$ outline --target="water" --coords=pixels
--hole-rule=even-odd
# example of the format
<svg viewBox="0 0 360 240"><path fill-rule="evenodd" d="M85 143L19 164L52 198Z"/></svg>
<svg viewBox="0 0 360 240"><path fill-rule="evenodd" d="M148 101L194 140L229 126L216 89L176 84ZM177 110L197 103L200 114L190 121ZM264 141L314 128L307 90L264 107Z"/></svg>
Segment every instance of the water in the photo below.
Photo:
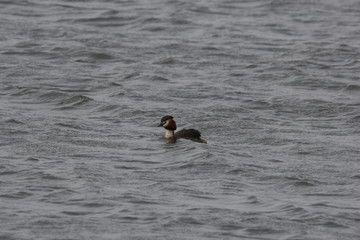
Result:
<svg viewBox="0 0 360 240"><path fill-rule="evenodd" d="M30 0L26 1L0 1L0 8L1 114L0 123L0 239L282 239L360 239L360 167L359 163L360 121L360 5L358 1L289 1L285 0L271 1L186 1L109 1ZM179 128L192 127L200 130L208 145L184 140L171 144L162 139L163 129L156 127L161 117L170 114L175 117Z"/></svg>

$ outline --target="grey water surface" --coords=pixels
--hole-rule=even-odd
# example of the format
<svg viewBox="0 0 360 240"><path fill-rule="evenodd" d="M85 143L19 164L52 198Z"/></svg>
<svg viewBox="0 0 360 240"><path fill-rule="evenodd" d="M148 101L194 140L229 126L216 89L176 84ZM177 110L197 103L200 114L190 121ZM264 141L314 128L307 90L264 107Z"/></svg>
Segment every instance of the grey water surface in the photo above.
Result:
<svg viewBox="0 0 360 240"><path fill-rule="evenodd" d="M152 1L132 0L83 1L78 0L1 0L0 7L0 240L99 239L274 239L301 240L360 239L360 2L356 0L238 0L156 0ZM163 137L164 129L156 127L162 117L169 114L174 116L179 128L197 128L208 145L185 140L169 143Z"/></svg>

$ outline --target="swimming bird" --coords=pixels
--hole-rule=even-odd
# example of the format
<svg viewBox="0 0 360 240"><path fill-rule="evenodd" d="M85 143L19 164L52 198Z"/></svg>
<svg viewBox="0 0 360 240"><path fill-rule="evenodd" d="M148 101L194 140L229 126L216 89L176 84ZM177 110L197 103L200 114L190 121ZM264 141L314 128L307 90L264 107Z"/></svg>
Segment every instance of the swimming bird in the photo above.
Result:
<svg viewBox="0 0 360 240"><path fill-rule="evenodd" d="M179 131L175 132L177 128L176 123L173 119L173 117L169 115L162 117L160 122L159 127L164 127L166 130L165 134L165 138L171 140L175 141L174 140L182 138L191 140L197 142L203 143L207 143L207 141L201 138L201 134L198 130L192 129L183 129Z"/></svg>

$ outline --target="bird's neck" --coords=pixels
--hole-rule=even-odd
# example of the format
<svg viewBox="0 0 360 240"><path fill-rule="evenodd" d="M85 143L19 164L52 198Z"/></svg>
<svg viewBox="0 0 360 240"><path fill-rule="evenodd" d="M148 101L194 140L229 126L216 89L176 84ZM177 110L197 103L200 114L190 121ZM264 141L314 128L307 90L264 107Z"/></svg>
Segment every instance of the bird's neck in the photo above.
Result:
<svg viewBox="0 0 360 240"><path fill-rule="evenodd" d="M166 128L165 137L166 138L168 139L169 138L174 138L174 130L168 130Z"/></svg>

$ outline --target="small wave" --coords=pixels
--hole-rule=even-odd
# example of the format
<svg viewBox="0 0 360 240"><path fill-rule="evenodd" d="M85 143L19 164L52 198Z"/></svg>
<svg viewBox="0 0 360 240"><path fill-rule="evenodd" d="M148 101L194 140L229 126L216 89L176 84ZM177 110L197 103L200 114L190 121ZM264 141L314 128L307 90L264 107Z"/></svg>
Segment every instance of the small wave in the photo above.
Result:
<svg viewBox="0 0 360 240"><path fill-rule="evenodd" d="M6 124L15 125L23 125L24 123L18 120L14 119L9 119L5 121Z"/></svg>
<svg viewBox="0 0 360 240"><path fill-rule="evenodd" d="M355 175L350 178L356 179L360 179L360 175Z"/></svg>
<svg viewBox="0 0 360 240"><path fill-rule="evenodd" d="M151 77L151 80L154 81L160 81L165 82L170 80L166 78L161 76L155 75Z"/></svg>
<svg viewBox="0 0 360 240"><path fill-rule="evenodd" d="M247 171L245 169L241 168L237 168L233 169L227 172L227 174L234 175L239 175L247 173Z"/></svg>
<svg viewBox="0 0 360 240"><path fill-rule="evenodd" d="M311 180L305 180L300 178L294 177L285 177L285 180L289 180L291 184L295 185L293 186L302 187L309 187L316 186L315 182Z"/></svg>
<svg viewBox="0 0 360 240"><path fill-rule="evenodd" d="M83 55L83 56L79 58L74 60L75 62L84 63L91 63L99 61L108 61L114 59L114 58L115 57L110 54L102 52L89 52L91 53L81 54L79 55Z"/></svg>
<svg viewBox="0 0 360 240"><path fill-rule="evenodd" d="M347 226L337 223L333 221L328 221L323 224L324 227L335 228L348 228Z"/></svg>
<svg viewBox="0 0 360 240"><path fill-rule="evenodd" d="M41 178L47 180L65 180L64 178L55 176L51 174L42 173L42 174Z"/></svg>
<svg viewBox="0 0 360 240"><path fill-rule="evenodd" d="M65 97L66 95L66 94L56 91L52 91L45 93L39 96L40 99L44 102L55 101Z"/></svg>
<svg viewBox="0 0 360 240"><path fill-rule="evenodd" d="M360 91L360 85L351 84L349 85L344 88L345 91Z"/></svg>
<svg viewBox="0 0 360 240"><path fill-rule="evenodd" d="M25 160L28 161L34 162L38 162L41 161L37 158L33 157L29 157Z"/></svg>
<svg viewBox="0 0 360 240"><path fill-rule="evenodd" d="M165 57L167 58L163 58L158 60L154 62L154 64L167 65L171 65L176 63L176 60L174 58L170 57Z"/></svg>
<svg viewBox="0 0 360 240"><path fill-rule="evenodd" d="M57 105L65 105L59 109L68 109L83 105L89 102L93 101L95 100L91 98L83 95L77 95L69 98L67 98L59 102Z"/></svg>
<svg viewBox="0 0 360 240"><path fill-rule="evenodd" d="M123 80L131 79L140 75L140 73L136 72L128 74L123 77Z"/></svg>
<svg viewBox="0 0 360 240"><path fill-rule="evenodd" d="M17 97L29 95L33 94L38 92L39 88L33 87L17 87L17 89L20 89L16 92L11 94L11 96L15 96Z"/></svg>
<svg viewBox="0 0 360 240"><path fill-rule="evenodd" d="M4 171L0 172L0 176L5 175L11 175L19 173L17 171L7 170L9 171Z"/></svg>
<svg viewBox="0 0 360 240"><path fill-rule="evenodd" d="M83 18L74 20L75 23L88 23L93 25L95 22L95 25L104 27L109 26L121 26L125 23L124 22L132 21L138 18L136 17L138 16L112 16L114 15L113 12L108 12L104 14L112 13L111 14L111 16L101 17Z"/></svg>
<svg viewBox="0 0 360 240"><path fill-rule="evenodd" d="M9 194L4 194L0 195L0 198L17 199L23 199L33 195L34 194L32 194L28 192L22 191L20 191L15 193Z"/></svg>
<svg viewBox="0 0 360 240"><path fill-rule="evenodd" d="M61 213L66 215L73 216L81 216L86 215L93 214L93 212L85 211L62 211Z"/></svg>
<svg viewBox="0 0 360 240"><path fill-rule="evenodd" d="M89 56L94 59L105 60L109 60L115 58L111 55L106 53L94 52L95 53L90 53Z"/></svg>
<svg viewBox="0 0 360 240"><path fill-rule="evenodd" d="M116 104L110 104L112 105L107 105L98 107L95 111L98 112L111 112L119 108L120 106Z"/></svg>
<svg viewBox="0 0 360 240"><path fill-rule="evenodd" d="M83 128L80 126L80 125L72 123L67 123L62 122L58 123L55 123L56 126L64 127L67 128L76 129L78 130Z"/></svg>

